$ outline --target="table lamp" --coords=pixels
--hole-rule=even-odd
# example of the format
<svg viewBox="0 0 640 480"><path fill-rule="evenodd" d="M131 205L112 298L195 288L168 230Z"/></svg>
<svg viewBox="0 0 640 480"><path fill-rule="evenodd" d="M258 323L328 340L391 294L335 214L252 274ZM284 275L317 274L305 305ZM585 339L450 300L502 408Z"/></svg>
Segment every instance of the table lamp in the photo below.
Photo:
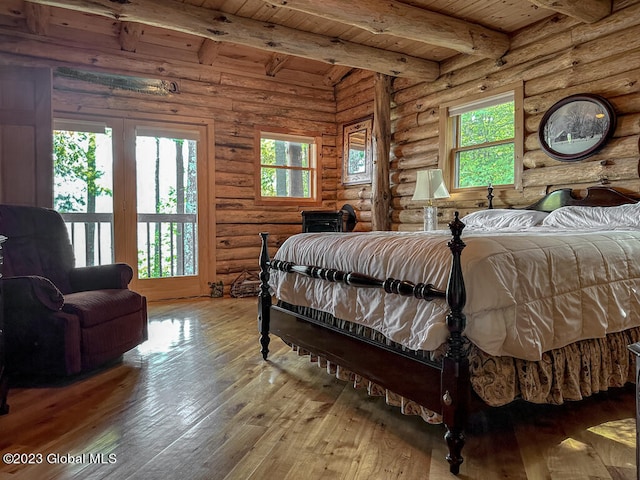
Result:
<svg viewBox="0 0 640 480"><path fill-rule="evenodd" d="M442 171L439 169L430 169L417 172L416 188L412 200L428 200L428 205L424 207L424 231L431 231L437 229L437 207L433 205L432 200L440 198L447 198L450 196L443 179Z"/></svg>

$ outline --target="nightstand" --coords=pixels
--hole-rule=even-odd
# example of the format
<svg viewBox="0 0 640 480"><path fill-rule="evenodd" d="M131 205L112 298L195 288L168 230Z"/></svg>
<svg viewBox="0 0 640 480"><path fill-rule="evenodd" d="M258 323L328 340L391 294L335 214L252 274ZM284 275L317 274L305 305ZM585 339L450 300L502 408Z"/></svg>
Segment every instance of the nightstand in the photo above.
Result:
<svg viewBox="0 0 640 480"><path fill-rule="evenodd" d="M302 211L302 229L303 233L310 232L347 232L352 231L356 223L356 218L355 211L351 205L346 204L340 210L334 211L327 210L317 211Z"/></svg>
<svg viewBox="0 0 640 480"><path fill-rule="evenodd" d="M302 230L304 233L309 232L341 232L345 231L343 216L343 211L302 211Z"/></svg>

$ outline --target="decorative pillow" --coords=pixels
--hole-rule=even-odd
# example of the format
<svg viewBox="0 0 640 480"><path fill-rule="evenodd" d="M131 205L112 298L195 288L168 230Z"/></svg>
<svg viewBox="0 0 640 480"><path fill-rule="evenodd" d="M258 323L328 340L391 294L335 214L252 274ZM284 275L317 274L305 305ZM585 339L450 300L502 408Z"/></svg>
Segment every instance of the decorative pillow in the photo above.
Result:
<svg viewBox="0 0 640 480"><path fill-rule="evenodd" d="M568 206L559 208L548 215L543 221L543 225L547 226L569 228L602 228L604 227L613 229L618 228L640 228L640 203L608 207L596 207Z"/></svg>
<svg viewBox="0 0 640 480"><path fill-rule="evenodd" d="M535 226L540 224L548 214L543 212L532 210L500 209L489 209L470 213L461 219L466 226L471 228L490 229L502 229L525 228Z"/></svg>

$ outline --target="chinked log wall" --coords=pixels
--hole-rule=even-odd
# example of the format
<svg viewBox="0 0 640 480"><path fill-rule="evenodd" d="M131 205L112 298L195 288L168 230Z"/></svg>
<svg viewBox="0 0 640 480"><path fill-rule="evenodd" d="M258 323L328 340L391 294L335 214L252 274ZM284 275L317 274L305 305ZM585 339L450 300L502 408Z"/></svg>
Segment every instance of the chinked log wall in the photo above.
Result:
<svg viewBox="0 0 640 480"><path fill-rule="evenodd" d="M119 115L174 121L213 121L215 136L214 148L210 150L209 165L215 165L214 178L208 182L216 189L209 199L215 209L216 237L209 242L210 258L216 255L208 271L217 271L217 280L222 281L227 289L243 270L256 271L260 248L259 231L271 231L270 243L275 246L291 235L301 231L301 209L294 207L274 207L256 206L254 199L254 129L255 125L304 129L323 133L323 206L316 208L336 209L336 186L338 182L336 139L335 98L333 87L322 85L322 77L310 75L308 85L303 84L304 72L299 74L283 72L279 77L292 77L290 82L255 74L244 75L239 71L218 70L213 67L175 58L175 52L165 51L156 45L146 49L150 55L120 51L118 44L92 42L89 49L80 30L75 42L68 32L63 42L0 29L0 64L30 66L63 66L91 70L96 69L149 78L178 80L180 93L163 96L147 96L134 92L110 88L54 75L53 103L55 112L109 112Z"/></svg>
<svg viewBox="0 0 640 480"><path fill-rule="evenodd" d="M391 178L392 184L392 229L419 230L422 224L422 205L412 201L417 169L437 168L439 152L439 105L452 100L492 90L503 85L524 81L525 149L522 193L512 189L496 191L495 207L524 206L538 199L548 191L566 187L581 189L598 184L607 184L634 192L640 192L639 168L640 107L640 3L636 1L614 1L615 14L595 24L582 24L568 17L557 15L540 24L522 31L513 37L511 49L500 62L484 60L473 63L471 57L457 57L442 64L440 78L433 82L417 82L406 79L396 79L393 85ZM561 98L578 93L590 93L602 95L611 101L618 115L618 123L614 136L599 153L581 162L563 163L552 159L539 149L536 130L545 111ZM454 208L464 213L486 207L485 195L469 200L452 197L446 201L439 201L441 227L452 217Z"/></svg>

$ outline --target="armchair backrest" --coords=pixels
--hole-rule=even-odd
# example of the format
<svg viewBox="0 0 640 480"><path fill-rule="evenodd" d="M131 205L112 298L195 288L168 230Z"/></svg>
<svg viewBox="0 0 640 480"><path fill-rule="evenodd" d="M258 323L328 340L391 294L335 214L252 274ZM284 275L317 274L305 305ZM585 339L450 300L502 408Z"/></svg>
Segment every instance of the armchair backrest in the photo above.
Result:
<svg viewBox="0 0 640 480"><path fill-rule="evenodd" d="M3 268L3 277L14 276L37 275L49 278L63 294L71 292L69 280L69 271L75 267L74 253L64 221L59 213L51 209L30 206L10 205L1 204L0 209L0 234L9 238L2 244Z"/></svg>

